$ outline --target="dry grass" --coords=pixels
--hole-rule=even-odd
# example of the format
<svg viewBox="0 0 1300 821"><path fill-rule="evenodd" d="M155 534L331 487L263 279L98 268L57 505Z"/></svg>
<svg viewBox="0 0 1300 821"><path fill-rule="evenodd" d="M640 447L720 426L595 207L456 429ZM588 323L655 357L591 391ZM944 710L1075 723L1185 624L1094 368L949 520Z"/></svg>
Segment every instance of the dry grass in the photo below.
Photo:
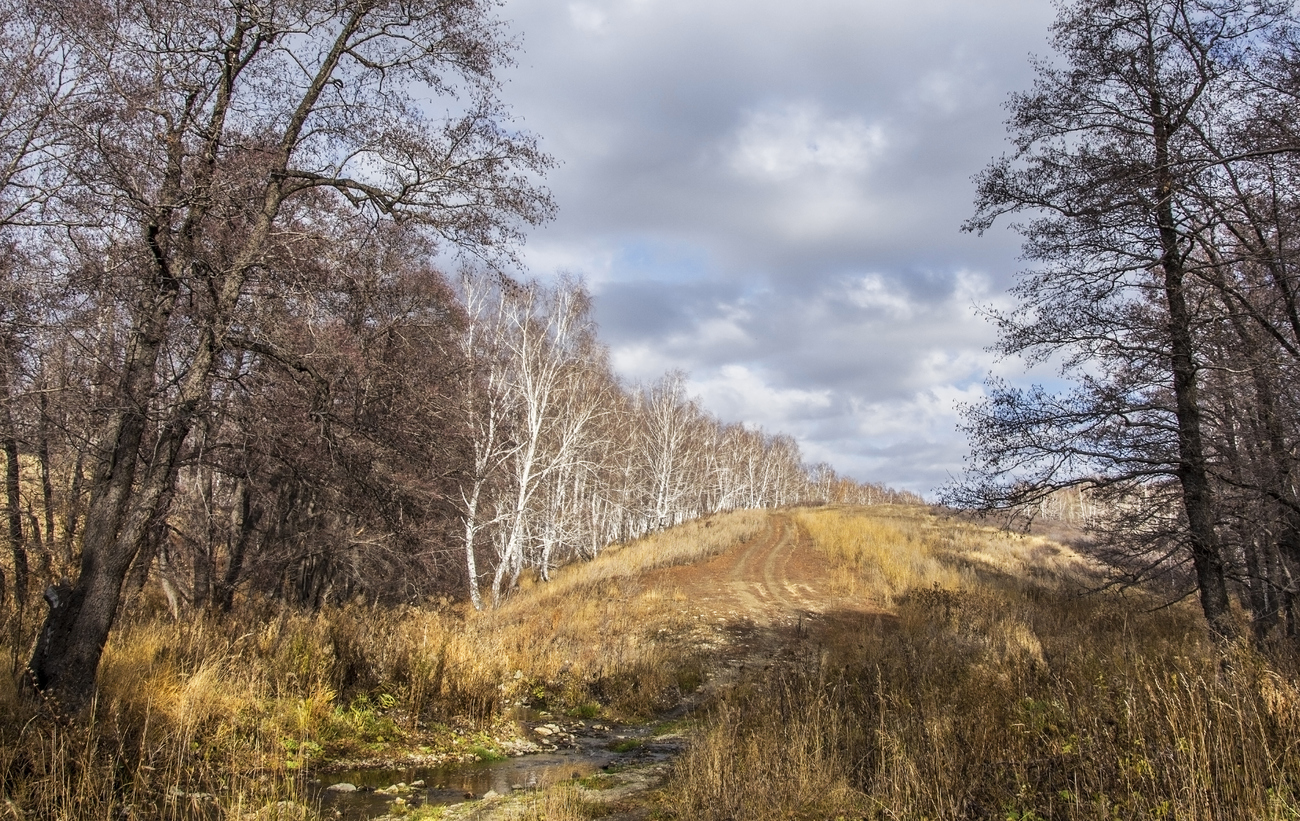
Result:
<svg viewBox="0 0 1300 821"><path fill-rule="evenodd" d="M1292 819L1300 817L1300 691L1294 670L1243 648L1225 660L1205 641L1203 625L1190 605L1153 612L1142 595L1080 595L1076 583L1092 571L1087 562L1061 547L936 519L917 509L880 512L818 511L800 517L814 538L831 538L828 551L863 590L894 601L894 622L868 617L809 648L801 661L736 688L719 701L669 787L678 817L694 819L858 818L1079 819ZM922 555L909 559L881 541L889 534Z"/></svg>
<svg viewBox="0 0 1300 821"><path fill-rule="evenodd" d="M495 737L510 730L503 713L515 704L629 719L647 715L676 701L682 681L698 681L703 658L689 648L656 640L660 630L679 627L677 610L658 591L641 589L637 576L648 569L707 558L761 530L766 514L740 511L607 550L597 561L559 569L550 583L530 583L497 611L479 613L458 604L390 609L356 605L311 615L246 601L231 616L174 622L161 616L128 616L116 630L102 660L98 699L90 720L70 726L20 696L11 677L0 677L0 818L83 819L171 818L242 819L302 793L303 778L328 757L392 757L415 748L461 754L467 738L491 750ZM557 803L544 817L566 817Z"/></svg>
<svg viewBox="0 0 1300 821"><path fill-rule="evenodd" d="M836 632L809 636L786 663L740 683L714 701L667 788L665 810L682 819L1150 819L1300 819L1300 689L1295 665L1242 649L1225 661L1205 640L1201 621L1191 604L1155 611L1139 593L1080 595L1098 570L1060 545L933 517L919 508L801 510L797 521L832 558L839 589L886 605L889 615L844 616ZM596 562L561 569L550 583L532 582L496 612L478 613L456 604L383 610L357 605L311 616L245 602L232 617L181 622L139 615L125 620L106 650L94 720L69 727L20 698L10 678L0 676L0 819L219 819L304 821L300 806L275 803L301 795L304 776L328 757L392 757L417 748L439 752L491 746L507 709L519 703L587 716L642 717L665 708L701 680L709 659L670 637L690 632L680 601L641 582L646 569L704 559L760 532L766 514L745 512L698 523L607 552ZM606 811L569 784L532 797L527 818L577 821Z"/></svg>
<svg viewBox="0 0 1300 821"><path fill-rule="evenodd" d="M910 590L937 586L954 591L978 587L980 575L994 574L1010 580L1027 579L1044 588L1095 583L1102 569L1073 551L1040 537L1017 534L925 514L920 507L883 506L868 508L822 508L797 511L796 520L834 564L836 593L869 597L890 608L898 597Z"/></svg>

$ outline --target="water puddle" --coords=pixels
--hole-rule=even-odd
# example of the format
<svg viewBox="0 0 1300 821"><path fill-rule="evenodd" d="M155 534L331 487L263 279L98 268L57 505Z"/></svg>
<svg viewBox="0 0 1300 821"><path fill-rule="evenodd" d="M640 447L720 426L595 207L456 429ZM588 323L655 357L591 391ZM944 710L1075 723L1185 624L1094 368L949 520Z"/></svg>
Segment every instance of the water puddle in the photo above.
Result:
<svg viewBox="0 0 1300 821"><path fill-rule="evenodd" d="M672 741L647 743L649 727L614 727L588 722L539 723L540 716L519 716L528 723L525 734L552 748L499 761L449 764L435 767L406 767L336 771L325 774L310 788L309 799L327 814L345 821L363 821L389 813L398 797L412 808L426 804L447 805L480 798L491 791L501 796L515 791L543 788L562 781L588 776L602 769L665 760L679 752L680 742ZM330 788L334 785L350 785L353 789Z"/></svg>

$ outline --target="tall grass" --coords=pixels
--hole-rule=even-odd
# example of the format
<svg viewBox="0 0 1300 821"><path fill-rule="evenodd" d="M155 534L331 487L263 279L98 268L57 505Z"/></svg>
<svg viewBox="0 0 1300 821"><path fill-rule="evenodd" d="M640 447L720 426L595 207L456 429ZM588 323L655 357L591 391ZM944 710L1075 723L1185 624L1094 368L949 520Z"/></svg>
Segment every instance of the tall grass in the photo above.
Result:
<svg viewBox="0 0 1300 821"><path fill-rule="evenodd" d="M1225 659L1204 638L1204 629L1191 606L1157 610L1140 594L1082 594L1078 583L1092 571L1087 561L1058 546L935 519L918 510L872 514L831 510L802 514L799 520L841 566L856 575L860 589L894 601L889 618L860 615L856 623L812 640L799 661L737 687L715 704L696 742L679 763L670 788L678 818L854 818L1125 819L1291 819L1300 817L1300 696L1294 668L1241 648ZM898 542L922 555L899 557Z"/></svg>
<svg viewBox="0 0 1300 821"><path fill-rule="evenodd" d="M389 758L411 754L468 756L512 731L504 715L515 705L627 718L649 715L679 699L682 683L697 681L703 658L691 647L659 639L685 626L685 617L657 590L644 588L638 577L648 569L707 558L737 541L754 537L766 521L761 512L740 512L690 524L628 545L610 548L595 561L559 569L549 583L531 582L498 610L481 613L449 601L419 607L379 608L358 604L313 614L245 601L226 617L197 616L181 621L144 613L127 613L105 648L96 703L88 715L73 722L21 695L12 676L0 676L0 817L119 821L125 818L243 819L291 812L277 802L301 797L304 779L327 758ZM13 648L0 646L0 658L9 657Z"/></svg>

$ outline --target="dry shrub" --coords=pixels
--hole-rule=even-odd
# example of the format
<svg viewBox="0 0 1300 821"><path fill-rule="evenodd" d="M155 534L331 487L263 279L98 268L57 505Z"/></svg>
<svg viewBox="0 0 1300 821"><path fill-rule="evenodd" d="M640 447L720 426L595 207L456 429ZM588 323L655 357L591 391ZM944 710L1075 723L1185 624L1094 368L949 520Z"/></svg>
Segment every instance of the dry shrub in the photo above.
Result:
<svg viewBox="0 0 1300 821"><path fill-rule="evenodd" d="M842 676L826 679L796 668L739 686L714 706L702 729L675 767L676 776L668 791L677 817L701 819L832 817L834 813L860 811L866 807L865 796L853 788L855 753L862 748L869 729L850 719L856 713L844 700L851 697L855 684ZM817 665L810 657L804 664Z"/></svg>

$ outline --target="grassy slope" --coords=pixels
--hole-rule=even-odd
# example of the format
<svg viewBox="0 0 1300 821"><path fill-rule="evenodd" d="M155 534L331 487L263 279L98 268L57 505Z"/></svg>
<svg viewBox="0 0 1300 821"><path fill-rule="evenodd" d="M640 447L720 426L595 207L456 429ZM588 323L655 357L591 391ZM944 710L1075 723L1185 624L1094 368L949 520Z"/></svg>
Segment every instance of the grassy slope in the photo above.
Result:
<svg viewBox="0 0 1300 821"><path fill-rule="evenodd" d="M1086 561L1056 544L935 518L919 508L802 511L799 521L835 560L837 584L889 604L898 618L880 628L841 629L803 664L739 687L717 703L669 788L680 819L846 818L1133 819L1300 818L1296 781L1300 776L1300 695L1295 674L1242 649L1221 665L1191 605L1151 611L1156 603L1136 592L1081 595L1096 574Z"/></svg>
<svg viewBox="0 0 1300 821"><path fill-rule="evenodd" d="M936 518L919 508L799 510L797 521L834 563L833 592L870 599L886 616L847 615L785 655L793 661L743 680L713 701L698 723L694 742L655 805L656 814L682 819L991 818L1010 820L1084 818L1298 818L1295 780L1300 772L1300 690L1295 672L1243 649L1221 665L1191 604L1158 610L1139 592L1079 595L1098 579L1096 567L1059 545ZM212 793L220 817L270 821L264 806L294 792L303 773L330 758L467 757L492 748L509 730L502 711L520 701L583 714L639 718L664 708L699 681L709 659L673 636L689 634L688 618L673 593L643 586L640 575L653 567L703 559L761 531L764 513L740 513L686 526L560 572L552 583L530 585L498 611L480 614L452 604L390 611L356 606L312 616L246 606L232 619L182 622L137 616L117 631L106 656L95 723L71 728L0 689L0 818L209 817L214 801L175 793ZM564 821L602 813L578 785L565 784L532 800L527 817Z"/></svg>
<svg viewBox="0 0 1300 821"><path fill-rule="evenodd" d="M0 676L0 818L101 819L210 816L213 799L178 796L176 792L214 795L219 817L238 818L298 791L304 773L334 759L443 761L489 753L513 733L503 711L518 703L620 718L644 717L673 702L682 686L698 681L702 658L689 648L658 642L659 630L671 631L681 618L657 590L642 590L637 577L651 568L702 560L760 532L766 517L762 512L735 512L604 551L598 560L561 569L550 584L529 584L497 611L482 613L451 603L388 610L357 605L310 615L246 601L227 619L196 617L176 623L162 615L129 617L117 629L104 656L98 702L90 723L66 724L53 704L34 708L19 696L11 676ZM12 658L12 648L0 646L0 658Z"/></svg>

